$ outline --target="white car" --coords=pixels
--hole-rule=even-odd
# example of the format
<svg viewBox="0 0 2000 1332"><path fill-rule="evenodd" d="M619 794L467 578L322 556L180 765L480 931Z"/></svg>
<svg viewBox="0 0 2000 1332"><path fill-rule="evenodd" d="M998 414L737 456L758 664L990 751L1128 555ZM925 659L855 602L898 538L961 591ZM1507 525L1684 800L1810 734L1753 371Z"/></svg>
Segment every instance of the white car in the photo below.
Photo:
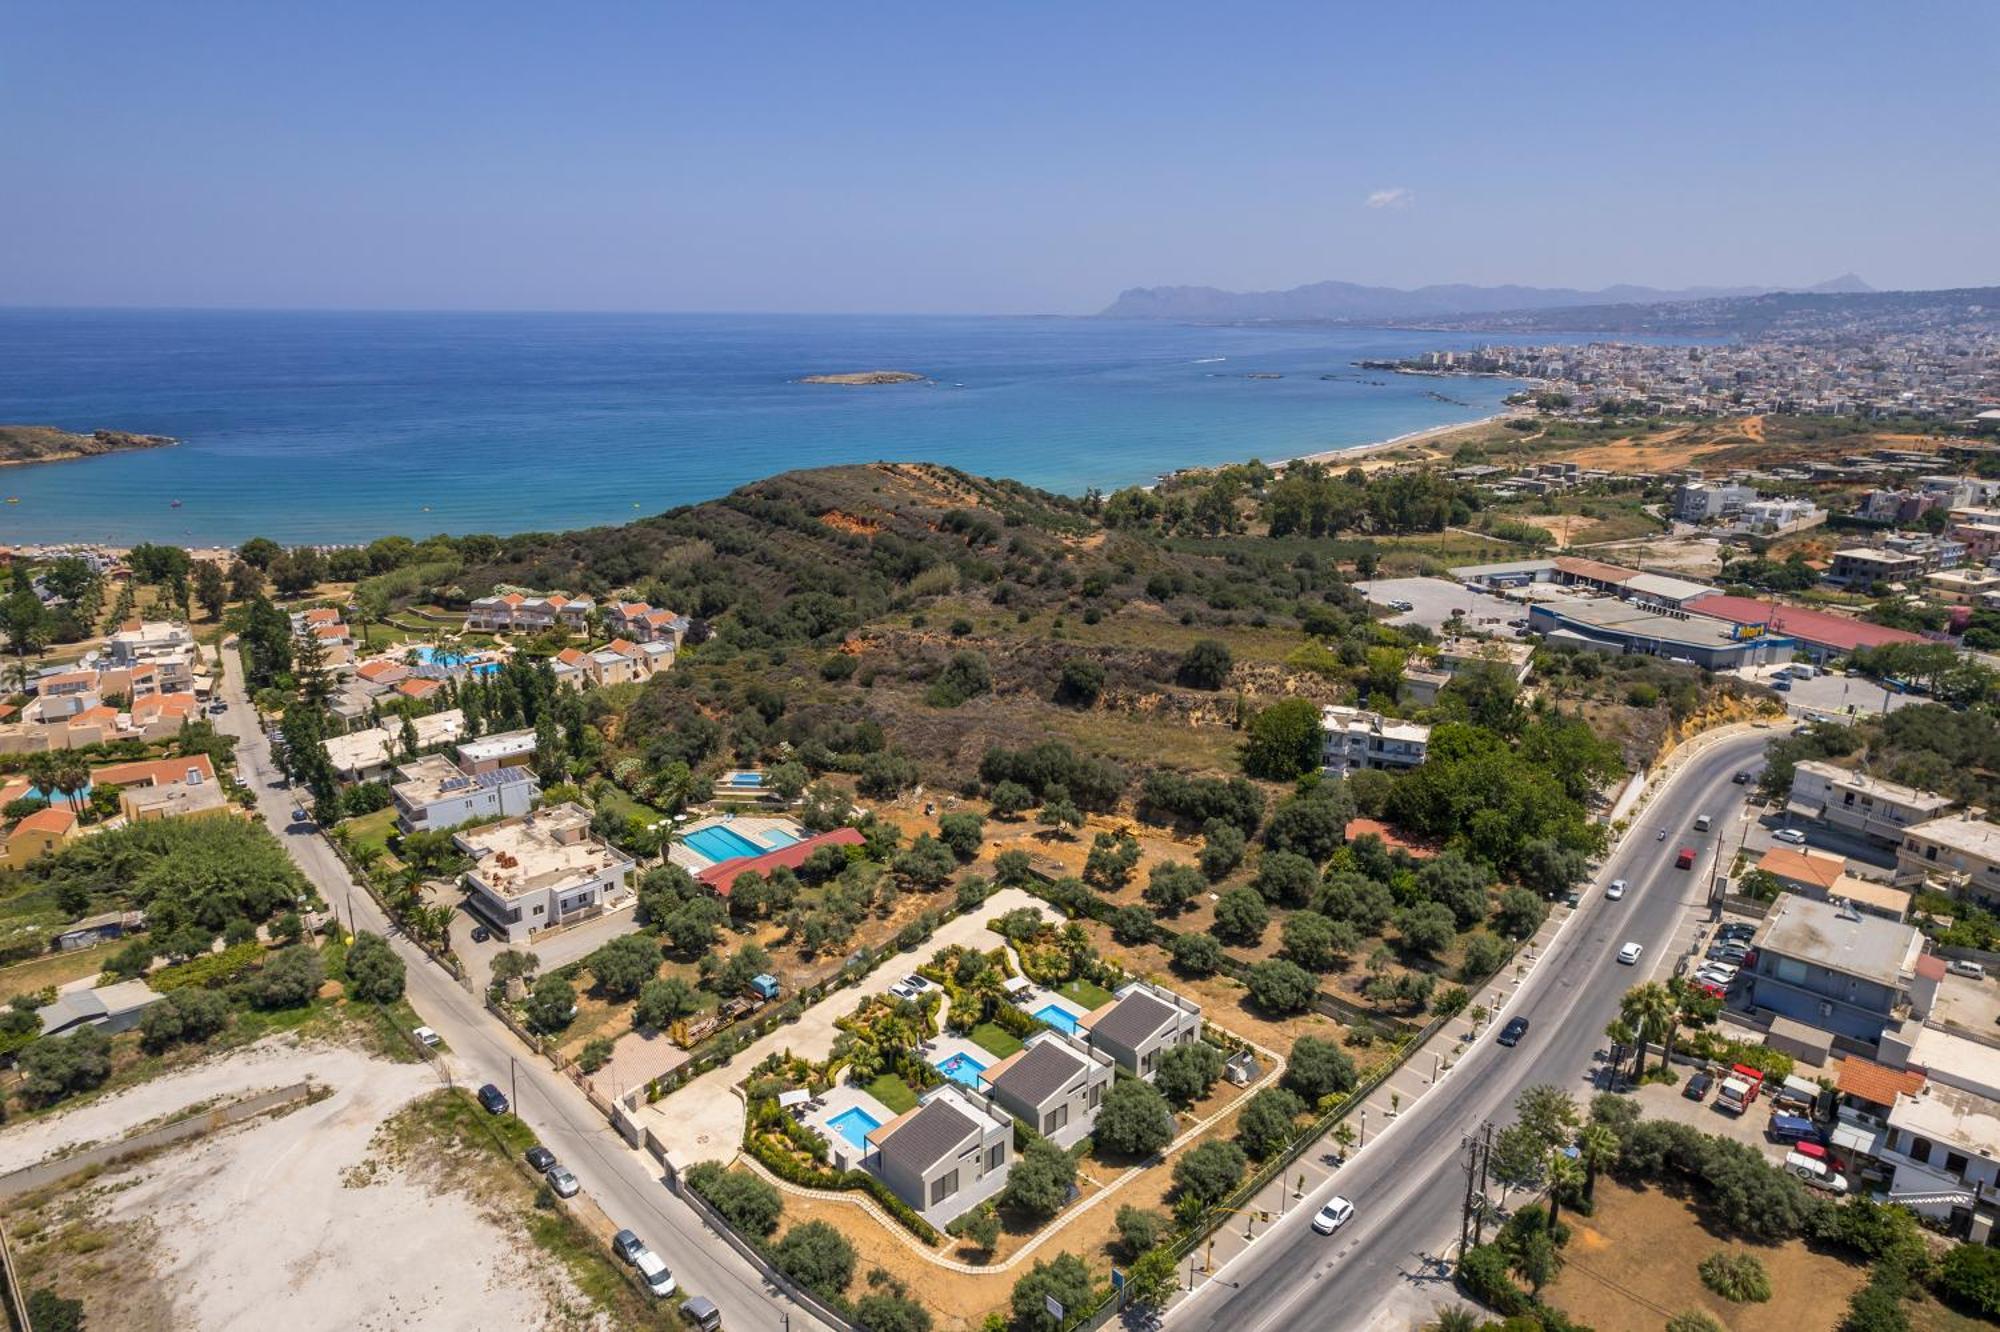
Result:
<svg viewBox="0 0 2000 1332"><path fill-rule="evenodd" d="M1605 895L1608 900L1619 900L1624 896L1628 882L1624 878L1619 878L1612 881L1607 887Z"/></svg>
<svg viewBox="0 0 2000 1332"><path fill-rule="evenodd" d="M1316 1213L1311 1224L1314 1231L1329 1236L1347 1223L1354 1215L1354 1205L1344 1197L1335 1196Z"/></svg>
<svg viewBox="0 0 2000 1332"><path fill-rule="evenodd" d="M1643 946L1636 942L1627 942L1620 949L1617 955L1617 961L1622 964L1629 965L1636 965L1643 951Z"/></svg>
<svg viewBox="0 0 2000 1332"><path fill-rule="evenodd" d="M547 1171L546 1178L551 1188L559 1197L568 1198L575 1196L580 1190L580 1183L566 1167L556 1164Z"/></svg>
<svg viewBox="0 0 2000 1332"><path fill-rule="evenodd" d="M1789 828L1776 830L1772 835L1774 840L1792 845L1803 845L1807 842L1806 834L1800 830Z"/></svg>
<svg viewBox="0 0 2000 1332"><path fill-rule="evenodd" d="M419 1026L414 1028L412 1033L416 1040L426 1047L435 1048L440 1045L441 1039L434 1029L427 1026Z"/></svg>

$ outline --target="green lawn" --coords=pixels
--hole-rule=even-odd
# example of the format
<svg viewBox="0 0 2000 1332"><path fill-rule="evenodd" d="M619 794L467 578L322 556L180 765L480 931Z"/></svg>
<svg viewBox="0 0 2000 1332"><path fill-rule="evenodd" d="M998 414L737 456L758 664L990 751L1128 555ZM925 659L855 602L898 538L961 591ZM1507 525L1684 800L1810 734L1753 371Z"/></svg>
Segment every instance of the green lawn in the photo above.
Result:
<svg viewBox="0 0 2000 1332"><path fill-rule="evenodd" d="M992 1022L976 1024L970 1033L970 1039L982 1048L1001 1058L1005 1058L1023 1049L1021 1041Z"/></svg>
<svg viewBox="0 0 2000 1332"><path fill-rule="evenodd" d="M623 819L638 819L648 823L667 818L666 814L633 798L621 789L611 786L596 800L601 808Z"/></svg>
<svg viewBox="0 0 2000 1332"><path fill-rule="evenodd" d="M387 839L396 829L397 810L393 804L378 811L346 820L341 826L345 829L354 847L372 846L379 852L386 852Z"/></svg>
<svg viewBox="0 0 2000 1332"><path fill-rule="evenodd" d="M1093 983L1079 978L1066 982L1057 988L1056 992L1090 1010L1094 1010L1112 1001L1112 993Z"/></svg>
<svg viewBox="0 0 2000 1332"><path fill-rule="evenodd" d="M865 1090L895 1114L901 1114L915 1108L918 1096L901 1077L893 1073L885 1073L866 1085Z"/></svg>

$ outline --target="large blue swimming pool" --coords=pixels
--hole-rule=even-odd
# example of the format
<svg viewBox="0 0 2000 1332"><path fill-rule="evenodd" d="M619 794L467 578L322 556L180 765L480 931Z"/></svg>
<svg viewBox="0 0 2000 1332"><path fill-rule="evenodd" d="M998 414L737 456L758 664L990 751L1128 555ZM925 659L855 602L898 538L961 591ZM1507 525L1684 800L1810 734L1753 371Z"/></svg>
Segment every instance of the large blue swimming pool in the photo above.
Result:
<svg viewBox="0 0 2000 1332"><path fill-rule="evenodd" d="M880 1126L881 1121L867 1111L859 1107L852 1107L829 1119L829 1126L854 1147L863 1151L867 1150L866 1135Z"/></svg>
<svg viewBox="0 0 2000 1332"><path fill-rule="evenodd" d="M762 855L769 851L791 845L801 839L777 829L769 829L760 833L761 843L723 825L712 825L686 834L683 839L686 845L711 861L718 862Z"/></svg>
<svg viewBox="0 0 2000 1332"><path fill-rule="evenodd" d="M1057 1004L1051 1003L1033 1013L1033 1017L1047 1025L1067 1034L1074 1035L1079 1029L1078 1019L1066 1009Z"/></svg>

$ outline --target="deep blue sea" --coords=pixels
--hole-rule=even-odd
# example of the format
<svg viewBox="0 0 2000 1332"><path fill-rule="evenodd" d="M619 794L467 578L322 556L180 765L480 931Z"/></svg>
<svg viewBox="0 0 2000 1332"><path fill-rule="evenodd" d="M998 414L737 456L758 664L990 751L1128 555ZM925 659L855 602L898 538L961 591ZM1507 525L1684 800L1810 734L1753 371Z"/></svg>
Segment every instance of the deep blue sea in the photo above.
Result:
<svg viewBox="0 0 2000 1332"><path fill-rule="evenodd" d="M380 535L549 530L615 522L720 495L745 482L789 469L875 460L930 460L1067 493L1146 482L1179 466L1299 456L1492 414L1512 384L1359 373L1351 360L1477 343L1477 338L1401 331L1236 328L1052 318L0 310L0 422L174 435L179 447L1 471L0 541L233 543L260 533L287 543L367 540ZM871 369L917 370L935 383L861 388L799 385L802 374Z"/></svg>

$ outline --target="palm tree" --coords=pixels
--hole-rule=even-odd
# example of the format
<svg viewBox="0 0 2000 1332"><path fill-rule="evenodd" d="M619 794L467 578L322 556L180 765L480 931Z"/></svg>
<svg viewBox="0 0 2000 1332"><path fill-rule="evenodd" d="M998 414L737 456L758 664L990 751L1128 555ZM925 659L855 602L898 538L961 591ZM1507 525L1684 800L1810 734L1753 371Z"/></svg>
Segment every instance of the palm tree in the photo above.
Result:
<svg viewBox="0 0 2000 1332"><path fill-rule="evenodd" d="M1332 1137L1344 1155L1352 1149L1357 1137L1356 1131L1352 1125L1343 1119L1333 1132Z"/></svg>
<svg viewBox="0 0 2000 1332"><path fill-rule="evenodd" d="M76 810L78 794L90 785L90 771L87 762L80 756L69 750L56 758L54 775L57 789L63 794L72 811Z"/></svg>
<svg viewBox="0 0 2000 1332"><path fill-rule="evenodd" d="M1615 1132L1604 1124L1593 1124L1584 1128L1579 1136L1580 1159L1585 1172L1583 1194L1586 1199L1593 1199L1595 1182L1599 1172L1615 1165L1620 1153L1620 1142Z"/></svg>
<svg viewBox="0 0 2000 1332"><path fill-rule="evenodd" d="M1631 1024L1621 1015L1612 1020L1605 1029L1605 1035L1614 1047L1629 1047L1635 1043L1636 1036ZM1615 1063L1612 1069L1614 1077L1621 1071Z"/></svg>
<svg viewBox="0 0 2000 1332"><path fill-rule="evenodd" d="M1480 1317L1466 1306L1458 1305L1439 1311L1438 1315L1430 1327L1432 1332L1475 1332L1482 1325Z"/></svg>
<svg viewBox="0 0 2000 1332"><path fill-rule="evenodd" d="M58 757L53 752L44 751L30 754L25 761L25 772L31 784L43 799L53 803L51 793L57 789Z"/></svg>
<svg viewBox="0 0 2000 1332"><path fill-rule="evenodd" d="M1585 1177L1584 1169L1577 1159L1562 1151L1557 1151L1552 1155L1548 1168L1549 1190L1549 1224L1553 1228L1558 1220L1562 1201L1566 1197L1574 1198Z"/></svg>
<svg viewBox="0 0 2000 1332"><path fill-rule="evenodd" d="M1665 986L1655 982L1647 982L1628 991L1621 1001L1621 1015L1632 1028L1638 1040L1638 1050L1635 1060L1635 1080L1643 1078L1646 1064L1646 1046L1656 1040L1664 1041L1672 1025L1677 1008L1676 1002Z"/></svg>

